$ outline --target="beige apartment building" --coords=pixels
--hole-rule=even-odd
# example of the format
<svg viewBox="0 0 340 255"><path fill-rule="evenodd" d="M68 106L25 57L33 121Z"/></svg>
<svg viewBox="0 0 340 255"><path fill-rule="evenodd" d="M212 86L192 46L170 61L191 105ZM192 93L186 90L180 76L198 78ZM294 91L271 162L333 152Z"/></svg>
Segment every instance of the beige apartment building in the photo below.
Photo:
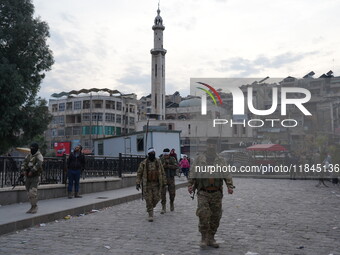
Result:
<svg viewBox="0 0 340 255"><path fill-rule="evenodd" d="M55 148L55 143L62 142L71 142L71 149L78 143L82 144L83 148L86 153L92 153L93 149L93 140L95 139L125 134L135 131L135 123L137 119L137 102L135 94L122 95L118 90L100 89L83 89L78 91L64 92L52 95L52 99L49 100L49 111L53 117L46 135L46 139L50 142L51 149Z"/></svg>

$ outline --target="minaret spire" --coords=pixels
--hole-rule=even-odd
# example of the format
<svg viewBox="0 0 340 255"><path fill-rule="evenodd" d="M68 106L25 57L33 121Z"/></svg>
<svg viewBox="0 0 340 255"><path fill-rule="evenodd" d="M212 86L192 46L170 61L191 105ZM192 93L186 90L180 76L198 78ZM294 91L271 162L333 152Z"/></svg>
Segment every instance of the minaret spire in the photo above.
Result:
<svg viewBox="0 0 340 255"><path fill-rule="evenodd" d="M152 84L151 85L151 95L152 103L151 114L155 116L156 118L161 120L165 119L165 55L167 51L163 47L163 32L165 28L163 24L163 20L160 14L159 1L158 4L157 15L154 20L154 25L151 27L154 31L154 48L150 52L152 56L152 65L151 70L152 68L151 80Z"/></svg>

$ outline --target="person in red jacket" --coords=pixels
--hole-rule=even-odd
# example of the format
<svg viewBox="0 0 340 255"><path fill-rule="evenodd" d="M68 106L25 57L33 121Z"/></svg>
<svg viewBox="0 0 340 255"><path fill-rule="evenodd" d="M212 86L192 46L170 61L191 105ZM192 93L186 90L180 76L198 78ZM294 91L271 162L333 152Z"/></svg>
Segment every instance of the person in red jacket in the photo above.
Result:
<svg viewBox="0 0 340 255"><path fill-rule="evenodd" d="M184 175L187 179L188 178L189 168L190 168L190 164L186 156L185 155L181 161L180 161L179 165L181 169L181 171Z"/></svg>

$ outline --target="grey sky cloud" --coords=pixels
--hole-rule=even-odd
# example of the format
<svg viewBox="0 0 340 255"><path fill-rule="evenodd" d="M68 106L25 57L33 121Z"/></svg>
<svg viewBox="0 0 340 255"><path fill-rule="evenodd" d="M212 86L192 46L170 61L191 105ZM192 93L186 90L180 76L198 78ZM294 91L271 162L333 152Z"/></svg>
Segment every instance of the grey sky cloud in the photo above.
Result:
<svg viewBox="0 0 340 255"><path fill-rule="evenodd" d="M313 69L318 76L332 68L337 76L340 72L340 52L336 50L340 42L340 36L336 33L340 18L338 14L339 1L330 1L325 4L323 0L313 0L312 6L309 0L294 1L296 8L292 8L290 2L281 1L277 3L267 0L254 1L250 0L239 1L221 0L208 1L204 0L172 1L161 1L160 7L165 27L164 34L164 46L168 52L166 56L166 91L170 94L177 90L185 91L189 84L190 77L204 76L209 77L221 75L233 76L272 75L271 71L282 77L289 75L296 76L306 72L304 68ZM111 1L107 0L96 2L89 0L74 1L64 0L53 1L33 0L37 16L49 24L51 35L49 42L56 61L51 71L47 73L42 86L55 84L60 91L75 87L119 88L124 85L124 92L139 91L139 96L150 93L151 73L150 49L154 47L152 25L157 12L157 2L150 0ZM297 12L304 6L308 6L308 12Z"/></svg>
<svg viewBox="0 0 340 255"><path fill-rule="evenodd" d="M221 61L221 65L222 67L217 70L224 72L229 70L238 72L235 74L248 77L248 76L255 75L264 70L268 68L280 68L293 63L300 61L309 56L318 53L312 50L312 52L300 53L295 54L291 52L287 52L270 58L263 55L259 56L253 60L248 59L240 57L231 58L226 60Z"/></svg>
<svg viewBox="0 0 340 255"><path fill-rule="evenodd" d="M117 79L117 81L123 84L130 85L150 85L151 83L151 77L149 74L145 74L141 73L141 69L138 67L132 67L125 71L126 74L122 76L122 78Z"/></svg>
<svg viewBox="0 0 340 255"><path fill-rule="evenodd" d="M60 13L60 15L63 21L67 21L67 22L72 24L74 25L76 24L76 20L74 16L69 14L65 12L61 12L63 13Z"/></svg>

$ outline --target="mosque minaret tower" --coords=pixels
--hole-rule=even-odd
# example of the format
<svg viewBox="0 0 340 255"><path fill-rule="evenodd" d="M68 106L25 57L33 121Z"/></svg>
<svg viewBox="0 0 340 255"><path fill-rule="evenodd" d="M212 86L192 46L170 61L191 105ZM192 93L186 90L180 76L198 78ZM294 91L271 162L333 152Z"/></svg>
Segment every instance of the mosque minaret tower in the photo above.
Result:
<svg viewBox="0 0 340 255"><path fill-rule="evenodd" d="M163 47L163 32L165 28L163 24L163 20L160 14L160 10L158 5L157 15L154 20L154 25L151 27L154 31L154 48L150 51L152 56L151 89L151 101L152 99L151 108L151 114L160 120L165 120L165 55L167 51Z"/></svg>

